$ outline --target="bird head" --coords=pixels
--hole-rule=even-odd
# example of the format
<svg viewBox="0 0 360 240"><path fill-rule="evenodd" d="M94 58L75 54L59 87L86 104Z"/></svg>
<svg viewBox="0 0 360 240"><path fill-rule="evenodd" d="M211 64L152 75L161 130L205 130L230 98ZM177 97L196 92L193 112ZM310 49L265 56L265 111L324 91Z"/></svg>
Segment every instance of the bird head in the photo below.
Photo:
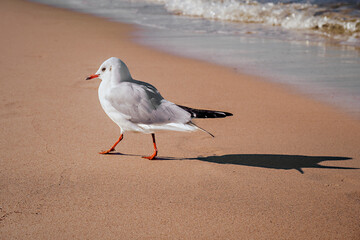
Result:
<svg viewBox="0 0 360 240"><path fill-rule="evenodd" d="M132 79L132 78L128 69L125 63L119 59L115 57L111 57L101 64L101 65L96 73L86 78L86 80L97 78L101 79L102 81L106 81L114 83L117 83L123 81Z"/></svg>

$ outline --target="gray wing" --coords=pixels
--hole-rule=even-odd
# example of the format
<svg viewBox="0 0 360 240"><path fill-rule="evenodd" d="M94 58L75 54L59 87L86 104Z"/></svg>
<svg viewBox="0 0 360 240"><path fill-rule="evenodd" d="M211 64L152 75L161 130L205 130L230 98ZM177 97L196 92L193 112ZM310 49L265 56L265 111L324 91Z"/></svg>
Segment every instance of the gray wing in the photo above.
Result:
<svg viewBox="0 0 360 240"><path fill-rule="evenodd" d="M136 124L155 124L178 123L188 123L191 119L191 114L179 107L175 104L164 99L155 87L150 84L141 81L131 80L133 81L122 82L117 87L113 88L108 96L108 99L114 108L126 116L128 120Z"/></svg>

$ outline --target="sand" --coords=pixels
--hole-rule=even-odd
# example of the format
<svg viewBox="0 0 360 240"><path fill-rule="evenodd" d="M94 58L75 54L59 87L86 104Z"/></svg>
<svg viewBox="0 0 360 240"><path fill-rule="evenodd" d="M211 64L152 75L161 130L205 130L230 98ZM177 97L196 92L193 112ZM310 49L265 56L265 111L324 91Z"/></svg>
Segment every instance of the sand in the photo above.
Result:
<svg viewBox="0 0 360 240"><path fill-rule="evenodd" d="M111 22L95 17L17 0L2 0L0 4L0 65L1 84L0 91L0 239L360 239L360 170L350 168L360 168L360 121L338 110L298 94L285 86L272 84L263 79L239 74L230 69L203 62L171 55L135 44L133 38L134 26ZM107 149L119 138L119 128L102 112L96 92L100 80L84 81L85 77L94 73L102 62L112 56L119 57L126 62L134 78L153 83L169 101L192 107L231 111L235 116L224 119L197 120L196 123L214 134L215 139L202 132L189 133L163 132L156 134L160 159L155 162L140 158L153 152L150 135L126 133L115 154L101 156L98 151Z"/></svg>

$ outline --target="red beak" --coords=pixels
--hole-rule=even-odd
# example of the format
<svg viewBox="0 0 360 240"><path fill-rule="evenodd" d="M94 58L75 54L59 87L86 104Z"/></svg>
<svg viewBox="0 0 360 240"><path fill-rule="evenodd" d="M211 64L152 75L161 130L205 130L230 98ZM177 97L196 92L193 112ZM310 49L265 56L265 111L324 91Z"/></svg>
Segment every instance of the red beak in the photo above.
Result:
<svg viewBox="0 0 360 240"><path fill-rule="evenodd" d="M98 78L99 76L99 74L92 74L94 75L90 75L90 76L85 79L88 80L95 78Z"/></svg>

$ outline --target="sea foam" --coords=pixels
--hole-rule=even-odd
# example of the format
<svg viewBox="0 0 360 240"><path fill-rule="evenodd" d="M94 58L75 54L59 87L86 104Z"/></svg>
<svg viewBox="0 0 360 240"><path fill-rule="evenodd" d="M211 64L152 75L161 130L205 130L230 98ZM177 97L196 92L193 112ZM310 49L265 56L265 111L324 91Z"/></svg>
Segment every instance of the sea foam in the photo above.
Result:
<svg viewBox="0 0 360 240"><path fill-rule="evenodd" d="M352 37L352 39L360 38L360 21L359 12L356 10L349 11L350 8L345 4L320 5L308 3L301 3L293 2L289 3L275 2L269 2L261 3L256 1L232 0L149 0L149 2L156 2L164 5L167 10L174 14L192 16L215 20L219 20L243 23L254 23L263 24L271 26L279 26L285 29L304 30L310 30L328 36L333 36L337 37L341 36Z"/></svg>

